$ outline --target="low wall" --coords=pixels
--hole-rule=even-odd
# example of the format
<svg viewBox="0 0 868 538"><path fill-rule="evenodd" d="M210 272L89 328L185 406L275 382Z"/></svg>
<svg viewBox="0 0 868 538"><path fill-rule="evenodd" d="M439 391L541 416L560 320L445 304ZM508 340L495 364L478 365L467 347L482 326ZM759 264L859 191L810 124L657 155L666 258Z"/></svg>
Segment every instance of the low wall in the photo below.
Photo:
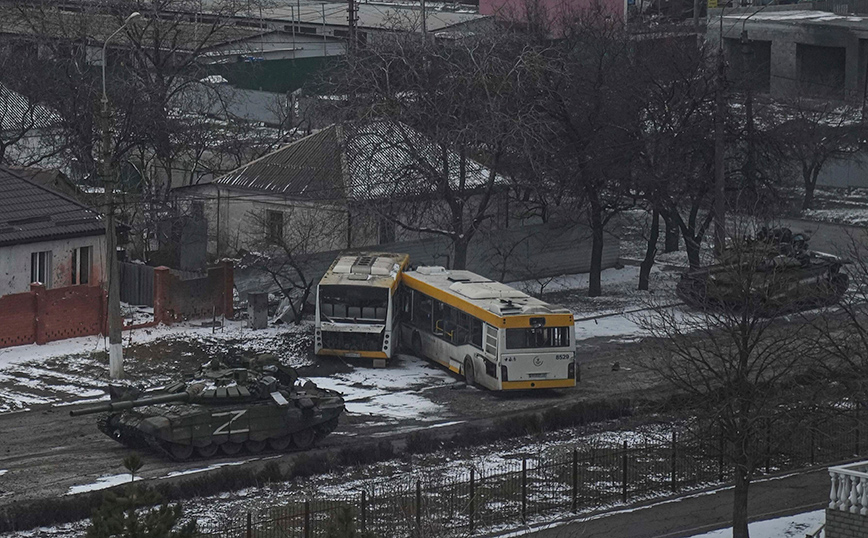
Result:
<svg viewBox="0 0 868 538"><path fill-rule="evenodd" d="M46 290L42 284L32 284L29 292L8 295L0 297L0 347L5 347L35 343L40 344L52 341L81 336L88 336L104 333L106 314L106 299L104 291L98 286L72 286Z"/></svg>
<svg viewBox="0 0 868 538"><path fill-rule="evenodd" d="M207 318L213 315L230 317L234 315L233 302L234 272L232 262L224 261L220 265L208 269L206 277L185 279L172 273L168 266L157 267L154 272L154 322L167 324L193 318Z"/></svg>

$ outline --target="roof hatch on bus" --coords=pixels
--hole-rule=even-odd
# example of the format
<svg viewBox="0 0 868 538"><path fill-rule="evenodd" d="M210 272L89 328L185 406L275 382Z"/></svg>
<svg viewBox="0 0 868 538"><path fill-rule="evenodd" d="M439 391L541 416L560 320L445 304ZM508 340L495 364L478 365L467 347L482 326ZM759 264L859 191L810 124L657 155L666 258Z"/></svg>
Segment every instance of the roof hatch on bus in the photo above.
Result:
<svg viewBox="0 0 868 538"><path fill-rule="evenodd" d="M449 289L466 297L472 299L517 299L527 297L524 293L499 282L491 281L485 281L483 282L455 282L449 286Z"/></svg>

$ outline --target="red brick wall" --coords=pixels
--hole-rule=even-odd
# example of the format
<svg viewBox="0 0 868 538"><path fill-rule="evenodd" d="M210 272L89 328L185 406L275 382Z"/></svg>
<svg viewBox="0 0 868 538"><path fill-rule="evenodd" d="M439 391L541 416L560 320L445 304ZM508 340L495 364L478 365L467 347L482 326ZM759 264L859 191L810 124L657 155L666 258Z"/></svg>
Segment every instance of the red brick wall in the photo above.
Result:
<svg viewBox="0 0 868 538"><path fill-rule="evenodd" d="M89 286L72 286L63 288L45 290L43 333L45 341L51 341L82 336L94 335L102 332L105 317L104 300L103 290L99 287Z"/></svg>
<svg viewBox="0 0 868 538"><path fill-rule="evenodd" d="M0 296L0 347L5 347L35 343L41 344L46 342L74 337L102 334L105 322L105 296L101 287L89 286L73 286L46 290L42 285L32 284L30 292Z"/></svg>
<svg viewBox="0 0 868 538"><path fill-rule="evenodd" d="M7 295L0 297L0 347L6 347L31 343L35 342L35 319L36 315L35 298L32 292Z"/></svg>

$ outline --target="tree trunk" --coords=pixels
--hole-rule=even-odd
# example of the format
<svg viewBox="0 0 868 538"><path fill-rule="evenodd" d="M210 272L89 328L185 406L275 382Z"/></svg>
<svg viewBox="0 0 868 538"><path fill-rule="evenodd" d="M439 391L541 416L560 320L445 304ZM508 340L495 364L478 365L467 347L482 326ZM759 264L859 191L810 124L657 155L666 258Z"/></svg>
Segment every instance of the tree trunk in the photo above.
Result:
<svg viewBox="0 0 868 538"><path fill-rule="evenodd" d="M657 244L659 236L659 228L660 214L655 208L652 212L652 219L650 233L647 245L645 256L640 266L639 281L639 285L638 289L646 292L649 288L649 279L651 270L654 264L657 248Z"/></svg>
<svg viewBox="0 0 868 538"><path fill-rule="evenodd" d="M452 269L466 269L469 241L465 234L463 234L454 239L453 244L453 252L454 256L453 258Z"/></svg>
<svg viewBox="0 0 868 538"><path fill-rule="evenodd" d="M811 209L813 204L816 184L819 172L819 167L812 167L809 169L803 170L803 174L805 190L805 195L802 206L802 210L806 210Z"/></svg>
<svg viewBox="0 0 868 538"><path fill-rule="evenodd" d="M664 253L678 252L679 248L680 239L678 223L673 219L669 217L664 213L665 231L665 238Z"/></svg>
<svg viewBox="0 0 868 538"><path fill-rule="evenodd" d="M685 245L687 253L689 266L691 268L698 268L700 265L700 243L696 241L692 238L685 235Z"/></svg>
<svg viewBox="0 0 868 538"><path fill-rule="evenodd" d="M602 257L603 253L604 227L602 209L599 205L592 202L590 210L590 217L592 233L592 245L589 281L588 297L597 297L602 294L601 285Z"/></svg>
<svg viewBox="0 0 868 538"><path fill-rule="evenodd" d="M734 491L732 525L733 523L733 538L749 538L748 521L748 496L750 481L745 470L742 465L736 465L735 474L735 486Z"/></svg>

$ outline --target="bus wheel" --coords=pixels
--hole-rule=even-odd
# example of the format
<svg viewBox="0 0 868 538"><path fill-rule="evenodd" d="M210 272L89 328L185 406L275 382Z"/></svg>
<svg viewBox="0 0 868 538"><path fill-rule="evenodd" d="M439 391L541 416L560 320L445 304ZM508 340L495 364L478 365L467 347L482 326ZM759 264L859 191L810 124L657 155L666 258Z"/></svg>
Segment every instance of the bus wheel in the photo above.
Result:
<svg viewBox="0 0 868 538"><path fill-rule="evenodd" d="M471 387L475 385L475 374L472 361L470 358L466 358L464 364L464 374L467 386Z"/></svg>
<svg viewBox="0 0 868 538"><path fill-rule="evenodd" d="M419 358L424 358L422 350L421 338L418 332L414 332L411 343L412 349L412 353Z"/></svg>

